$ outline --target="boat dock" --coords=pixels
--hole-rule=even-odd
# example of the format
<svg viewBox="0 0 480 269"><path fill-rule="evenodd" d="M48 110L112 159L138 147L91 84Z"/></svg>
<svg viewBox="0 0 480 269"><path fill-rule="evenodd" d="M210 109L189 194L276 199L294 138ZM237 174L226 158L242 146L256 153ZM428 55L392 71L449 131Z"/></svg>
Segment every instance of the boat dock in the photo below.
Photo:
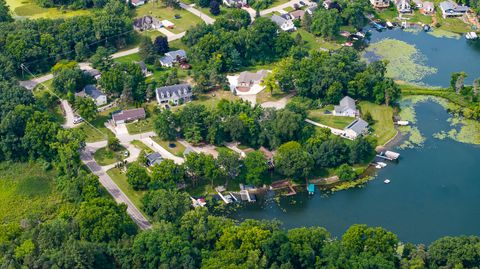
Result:
<svg viewBox="0 0 480 269"><path fill-rule="evenodd" d="M285 189L285 188L289 189L289 192L284 195L287 196L291 196L296 194L296 192L291 183L289 180L279 180L281 181L276 181L271 184L270 189L272 190L276 190Z"/></svg>
<svg viewBox="0 0 480 269"><path fill-rule="evenodd" d="M308 185L307 190L309 194L309 195L313 195L315 192L315 185L311 183L309 184Z"/></svg>
<svg viewBox="0 0 480 269"><path fill-rule="evenodd" d="M395 161L399 159L400 155L399 153L391 151L384 151L386 152L381 152L375 156L382 159L385 159L391 161Z"/></svg>

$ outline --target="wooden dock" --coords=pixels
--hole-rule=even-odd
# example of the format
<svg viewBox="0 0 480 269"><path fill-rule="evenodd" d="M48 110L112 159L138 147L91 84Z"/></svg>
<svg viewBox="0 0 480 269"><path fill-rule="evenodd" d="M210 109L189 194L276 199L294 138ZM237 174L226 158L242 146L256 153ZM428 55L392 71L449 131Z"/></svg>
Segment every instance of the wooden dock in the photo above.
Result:
<svg viewBox="0 0 480 269"><path fill-rule="evenodd" d="M289 180L279 180L281 181L276 181L271 184L271 190L289 189L289 192L283 195L288 196L296 195L296 192L291 183Z"/></svg>

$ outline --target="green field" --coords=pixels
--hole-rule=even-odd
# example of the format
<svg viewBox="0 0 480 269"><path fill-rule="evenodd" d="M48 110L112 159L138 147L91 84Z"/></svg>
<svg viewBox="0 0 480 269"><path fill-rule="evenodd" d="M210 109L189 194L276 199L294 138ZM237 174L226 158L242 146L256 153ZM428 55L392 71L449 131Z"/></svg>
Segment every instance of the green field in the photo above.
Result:
<svg viewBox="0 0 480 269"><path fill-rule="evenodd" d="M215 108L220 101L220 100L224 99L232 101L234 100L238 100L240 98L234 95L233 95L231 91L230 91L216 90L218 91L214 91L204 94L200 94L196 95L195 100L191 102L198 104L202 104L210 108Z"/></svg>
<svg viewBox="0 0 480 269"><path fill-rule="evenodd" d="M157 136L151 137L151 138L162 147L167 150L174 155L179 157L183 157L183 154L185 150L186 149L184 145L176 141L166 141L162 140ZM174 146L173 148L168 145L171 143L175 144L175 148Z"/></svg>
<svg viewBox="0 0 480 269"><path fill-rule="evenodd" d="M311 33L310 33L303 29L300 28L296 31L291 33L291 36L295 38L297 34L301 35L303 40L310 49L318 50L319 49L324 48L322 49L335 50L341 48L340 44L333 41L328 41L320 37L317 37Z"/></svg>
<svg viewBox="0 0 480 269"><path fill-rule="evenodd" d="M351 123L354 119L355 118L351 117L336 116L325 114L325 111L322 109L319 109L315 110L310 110L307 117L312 120L321 124L322 124L338 129L343 129Z"/></svg>
<svg viewBox="0 0 480 269"><path fill-rule="evenodd" d="M102 166L113 164L117 162L121 161L125 159L124 153L126 150L122 145L118 151L113 151L109 149L107 147L99 149L94 153L94 157L97 163Z"/></svg>
<svg viewBox="0 0 480 269"><path fill-rule="evenodd" d="M138 134L153 131L153 118L151 117L149 117L143 120L139 120L139 121L127 124L126 126L128 130L129 134Z"/></svg>
<svg viewBox="0 0 480 269"><path fill-rule="evenodd" d="M170 31L177 34L183 32L196 25L203 22L200 18L193 14L181 8L177 9L162 6L161 4L157 4L153 1L137 8L136 9L136 17L142 17L140 16L150 15L155 17L161 20L168 20L176 25L171 29L167 29ZM179 19L175 19L175 15L179 15L181 17Z"/></svg>
<svg viewBox="0 0 480 269"><path fill-rule="evenodd" d="M394 127L393 120L393 111L392 107L387 106L383 105L379 105L368 102L360 102L359 106L362 114L363 115L368 112L373 116L371 117L375 120L375 124L372 127L373 135L377 140L377 145L383 145L396 135L397 132Z"/></svg>
<svg viewBox="0 0 480 269"><path fill-rule="evenodd" d="M137 140L133 140L132 142L131 140L131 144L132 144L136 147L140 149L146 151L144 152L149 153L153 152L150 147L149 147L146 145L141 141Z"/></svg>
<svg viewBox="0 0 480 269"><path fill-rule="evenodd" d="M58 8L45 8L41 7L32 0L6 0L6 2L15 17L22 18L29 18L33 19L44 18L48 18L52 19L59 18L66 18L75 16L90 15L92 10L69 10Z"/></svg>
<svg viewBox="0 0 480 269"><path fill-rule="evenodd" d="M113 168L109 170L108 169L107 173L121 190L125 193L135 206L140 210L141 210L143 206L141 202L142 196L143 198L144 192L142 191L136 191L131 187L127 181L127 179L125 173L121 172L121 170L117 168ZM144 216L146 216L145 213Z"/></svg>
<svg viewBox="0 0 480 269"><path fill-rule="evenodd" d="M19 224L20 221L29 217L38 217L43 220L53 217L56 213L62 201L53 184L53 180L55 176L55 171L51 171L45 172L40 164L35 162L27 163L18 163L2 162L0 165L0 223L14 223Z"/></svg>

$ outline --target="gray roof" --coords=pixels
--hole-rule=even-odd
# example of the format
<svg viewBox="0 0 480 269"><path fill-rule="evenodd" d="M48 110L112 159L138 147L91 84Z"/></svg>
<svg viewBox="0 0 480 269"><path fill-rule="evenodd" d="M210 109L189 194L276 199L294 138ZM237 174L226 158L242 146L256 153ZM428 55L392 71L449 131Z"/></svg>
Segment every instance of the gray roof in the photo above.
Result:
<svg viewBox="0 0 480 269"><path fill-rule="evenodd" d="M148 162L150 163L154 163L159 160L162 160L163 158L160 153L156 152L154 152L146 156Z"/></svg>
<svg viewBox="0 0 480 269"><path fill-rule="evenodd" d="M183 155L185 156L195 151L190 147L188 147L184 150Z"/></svg>
<svg viewBox="0 0 480 269"><path fill-rule="evenodd" d="M191 95L192 91L191 85L187 84L175 84L177 85L173 85L157 88L156 91L156 95L163 99L177 96L179 98Z"/></svg>
<svg viewBox="0 0 480 269"><path fill-rule="evenodd" d="M99 70L95 69L91 69L87 70L84 70L84 74L85 73L93 77L100 75L101 75L101 72Z"/></svg>
<svg viewBox="0 0 480 269"><path fill-rule="evenodd" d="M143 70L147 70L147 68L146 64L142 61L138 63L141 69Z"/></svg>
<svg viewBox="0 0 480 269"><path fill-rule="evenodd" d="M178 61L176 60L179 58L187 58L186 52L183 50L175 50L177 51L172 51L165 53L163 57L160 58L160 62L164 64L171 64Z"/></svg>
<svg viewBox="0 0 480 269"><path fill-rule="evenodd" d="M451 1L444 1L439 4L440 7L443 11L452 10L455 12L466 12L469 10L469 6L459 5Z"/></svg>
<svg viewBox="0 0 480 269"><path fill-rule="evenodd" d="M349 109L356 110L355 100L349 97L350 96L346 96L339 102L341 103L337 106L334 106L334 110L339 113L341 113L346 110Z"/></svg>
<svg viewBox="0 0 480 269"><path fill-rule="evenodd" d="M139 119L142 119L146 117L146 114L144 108L139 108L137 109L123 110L117 113L112 115L112 118L115 122L120 121L131 121Z"/></svg>
<svg viewBox="0 0 480 269"><path fill-rule="evenodd" d="M358 134L360 134L364 132L368 127L369 125L367 122L360 118L359 118L357 119L356 119L345 128L345 129L349 129L353 131Z"/></svg>
<svg viewBox="0 0 480 269"><path fill-rule="evenodd" d="M282 26L287 20L284 18L275 14L274 13L270 19L279 26Z"/></svg>
<svg viewBox="0 0 480 269"><path fill-rule="evenodd" d="M246 71L240 73L237 82L240 83L253 83L261 81L268 73L266 70L260 70L255 73L250 72Z"/></svg>
<svg viewBox="0 0 480 269"><path fill-rule="evenodd" d="M84 91L85 94L93 98L94 99L96 99L101 96L102 96L106 95L104 94L99 90L97 89L95 85L89 84L91 85L86 85L83 91Z"/></svg>

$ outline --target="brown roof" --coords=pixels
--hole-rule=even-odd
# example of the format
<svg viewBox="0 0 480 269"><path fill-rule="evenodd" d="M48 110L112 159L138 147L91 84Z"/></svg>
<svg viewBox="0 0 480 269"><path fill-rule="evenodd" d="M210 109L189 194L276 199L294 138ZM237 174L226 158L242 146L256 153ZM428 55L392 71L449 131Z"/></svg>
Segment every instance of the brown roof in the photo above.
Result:
<svg viewBox="0 0 480 269"><path fill-rule="evenodd" d="M118 113L112 115L112 119L116 122L121 121L133 121L139 119L144 119L146 116L144 108L140 108L136 109L124 110Z"/></svg>
<svg viewBox="0 0 480 269"><path fill-rule="evenodd" d="M290 12L290 15L295 19L302 19L305 13L305 11L301 10L297 10Z"/></svg>

